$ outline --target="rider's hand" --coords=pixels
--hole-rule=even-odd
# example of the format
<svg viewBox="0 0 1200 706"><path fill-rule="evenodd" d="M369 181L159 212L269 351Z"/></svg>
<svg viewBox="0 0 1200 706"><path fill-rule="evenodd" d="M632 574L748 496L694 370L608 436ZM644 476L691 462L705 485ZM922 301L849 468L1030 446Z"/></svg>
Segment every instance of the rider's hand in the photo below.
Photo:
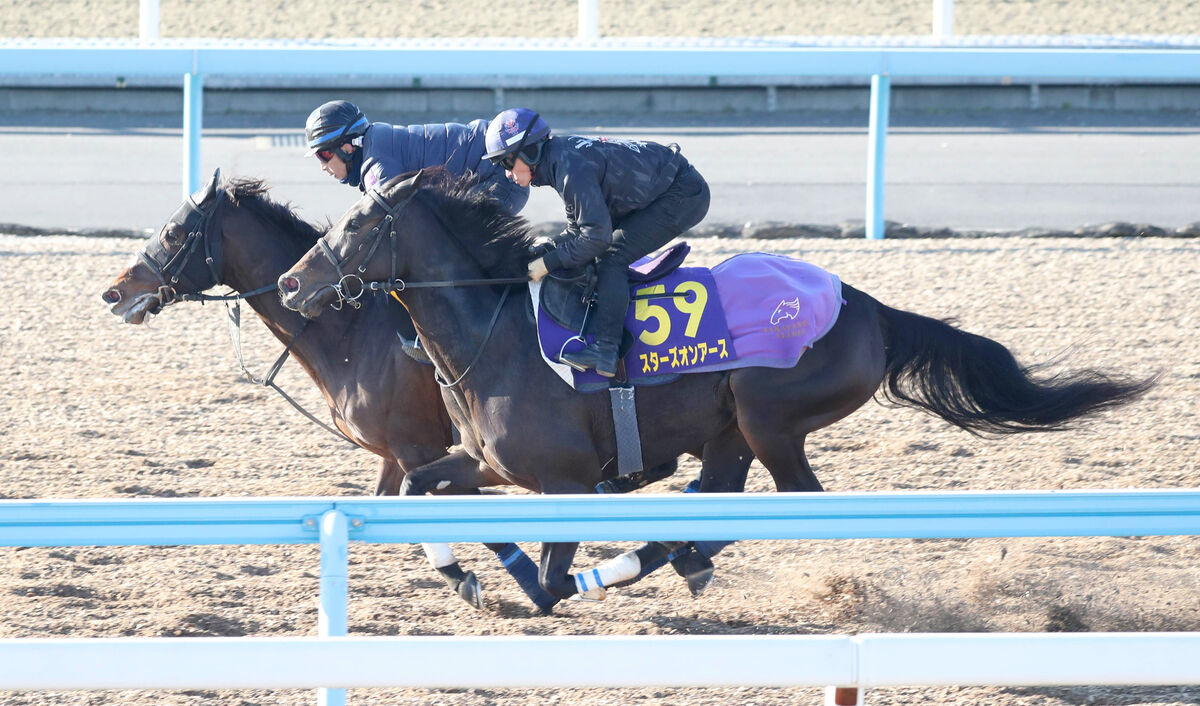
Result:
<svg viewBox="0 0 1200 706"><path fill-rule="evenodd" d="M529 262L528 269L528 274L531 281L536 282L540 281L548 272L543 256Z"/></svg>

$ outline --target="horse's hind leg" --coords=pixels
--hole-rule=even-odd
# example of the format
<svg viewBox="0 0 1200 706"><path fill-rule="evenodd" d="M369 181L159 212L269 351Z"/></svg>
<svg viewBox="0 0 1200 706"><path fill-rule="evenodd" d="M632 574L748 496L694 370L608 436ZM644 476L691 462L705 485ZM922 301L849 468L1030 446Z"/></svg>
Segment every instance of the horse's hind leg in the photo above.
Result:
<svg viewBox="0 0 1200 706"><path fill-rule="evenodd" d="M770 473L779 492L823 492L823 487L811 469L804 450L806 435L777 435L773 438L748 440L760 460Z"/></svg>
<svg viewBox="0 0 1200 706"><path fill-rule="evenodd" d="M754 455L741 432L735 425L731 425L722 435L705 444L702 459L702 469L698 491L723 493L744 491L749 468L754 459ZM673 568L687 581L689 590L694 597L698 597L712 581L714 569L711 559L734 541L732 540L702 540L689 543L690 550L672 559Z"/></svg>
<svg viewBox="0 0 1200 706"><path fill-rule="evenodd" d="M697 488L690 484L686 492L740 492L744 490L748 471L754 456L740 431L735 425L731 425L722 434L706 443L702 453L702 469ZM689 590L693 597L699 597L713 580L714 568L711 558L731 544L733 540L703 540L689 543L667 557L675 571L686 580ZM642 577L659 567L643 567Z"/></svg>

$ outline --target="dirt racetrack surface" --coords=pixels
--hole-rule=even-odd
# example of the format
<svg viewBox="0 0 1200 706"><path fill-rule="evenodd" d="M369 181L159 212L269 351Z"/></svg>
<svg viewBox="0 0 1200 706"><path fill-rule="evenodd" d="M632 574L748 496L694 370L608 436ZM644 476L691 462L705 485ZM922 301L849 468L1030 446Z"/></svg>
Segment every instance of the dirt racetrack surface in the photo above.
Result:
<svg viewBox="0 0 1200 706"><path fill-rule="evenodd" d="M160 21L162 38L266 38L277 39L507 37L575 37L578 25L578 0L447 0L335 2L328 0L294 0L286 2L227 0L160 0ZM657 3L632 0L599 0L598 29L601 37L662 36L735 36L928 35L931 31L932 13L930 0L773 0L746 3L733 0L669 0ZM957 35L1186 35L1200 32L1200 1L1191 0L959 0L954 3L954 30ZM0 0L0 37L138 37L139 4L130 0Z"/></svg>
<svg viewBox="0 0 1200 706"><path fill-rule="evenodd" d="M1139 376L1161 373L1161 382L1144 400L1090 420L1074 431L991 440L973 437L923 413L872 404L808 439L815 472L829 491L1152 488L1195 487L1200 479L1200 434L1194 414L1200 383L1196 292L1200 291L1200 242L1188 239L985 239L965 241L695 240L694 261L711 265L738 251L784 252L818 264L891 306L957 321L960 327L1004 342L1025 362L1056 360ZM488 551L476 545L455 545L464 566L479 573L486 607L477 612L448 593L416 545L351 546L349 628L353 635L630 634L834 634L881 631L1173 631L1200 630L1200 538L1129 537L1059 539L755 541L737 544L718 557L716 582L697 600L669 569L611 594L605 603L564 603L553 617L537 617ZM364 495L374 487L375 457L337 441L298 415L271 391L243 381L229 344L221 305L177 305L142 327L121 324L101 302L99 292L143 244L129 239L0 236L0 279L8 286L9 304L0 324L4 383L0 419L0 494L7 498L54 498ZM0 637L316 635L317 567L316 547L6 548L0 591ZM533 690L351 690L354 704L763 704L820 704L819 689L739 689ZM1056 706L1064 704L1200 704L1200 688L1078 688L885 689L869 693L874 706L939 703ZM0 704L310 704L313 691L198 691L2 693ZM282 349L255 317L247 315L246 352L255 372L263 371ZM283 387L325 417L315 389L291 363L279 378ZM586 567L629 547L584 545L575 567ZM653 492L679 491L698 468L693 461ZM750 488L770 491L769 476L755 463ZM599 672L622 670L619 663L594 665Z"/></svg>

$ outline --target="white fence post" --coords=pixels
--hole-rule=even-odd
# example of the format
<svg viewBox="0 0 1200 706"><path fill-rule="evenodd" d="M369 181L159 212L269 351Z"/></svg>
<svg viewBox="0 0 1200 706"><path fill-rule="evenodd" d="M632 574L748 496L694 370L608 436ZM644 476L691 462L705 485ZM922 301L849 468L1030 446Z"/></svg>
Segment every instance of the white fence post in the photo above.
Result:
<svg viewBox="0 0 1200 706"><path fill-rule="evenodd" d="M141 42L151 41L159 39L160 33L160 4L159 0L140 0L139 17L139 38Z"/></svg>
<svg viewBox="0 0 1200 706"><path fill-rule="evenodd" d="M202 118L203 114L203 84L202 75L197 73L188 73L184 76L183 99L183 196L185 200L200 187Z"/></svg>
<svg viewBox="0 0 1200 706"><path fill-rule="evenodd" d="M584 41L596 40L598 36L598 0L578 0L578 39Z"/></svg>
<svg viewBox="0 0 1200 706"><path fill-rule="evenodd" d="M954 0L933 0L932 33L936 39L944 39L954 36Z"/></svg>

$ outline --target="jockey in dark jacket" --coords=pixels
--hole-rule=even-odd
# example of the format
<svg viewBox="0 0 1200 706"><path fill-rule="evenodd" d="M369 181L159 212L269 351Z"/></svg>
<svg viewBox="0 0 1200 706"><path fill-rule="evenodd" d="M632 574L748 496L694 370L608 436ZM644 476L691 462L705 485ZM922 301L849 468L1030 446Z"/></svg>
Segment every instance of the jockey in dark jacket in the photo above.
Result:
<svg viewBox="0 0 1200 706"><path fill-rule="evenodd" d="M324 171L342 182L364 191L377 186L395 176L429 167L443 167L456 177L469 171L474 173L479 189L487 190L513 214L518 213L528 200L528 188L518 186L505 177L503 170L483 159L486 123L482 118L465 125L456 123L397 126L378 122L370 123L355 104L343 99L325 103L312 112L306 121L305 134L309 155L317 155Z"/></svg>
<svg viewBox="0 0 1200 706"><path fill-rule="evenodd" d="M529 263L529 275L536 282L550 270L580 266L598 258L597 304L591 328L596 341L581 351L563 354L560 360L579 370L594 368L601 376L614 377L624 318L629 304L628 265L669 242L702 220L708 209L710 196L708 185L675 145L665 146L652 142L551 135L549 126L535 112L521 108L503 111L487 126L485 157L501 167L520 186L553 186L564 201L568 228L557 238L557 247Z"/></svg>

